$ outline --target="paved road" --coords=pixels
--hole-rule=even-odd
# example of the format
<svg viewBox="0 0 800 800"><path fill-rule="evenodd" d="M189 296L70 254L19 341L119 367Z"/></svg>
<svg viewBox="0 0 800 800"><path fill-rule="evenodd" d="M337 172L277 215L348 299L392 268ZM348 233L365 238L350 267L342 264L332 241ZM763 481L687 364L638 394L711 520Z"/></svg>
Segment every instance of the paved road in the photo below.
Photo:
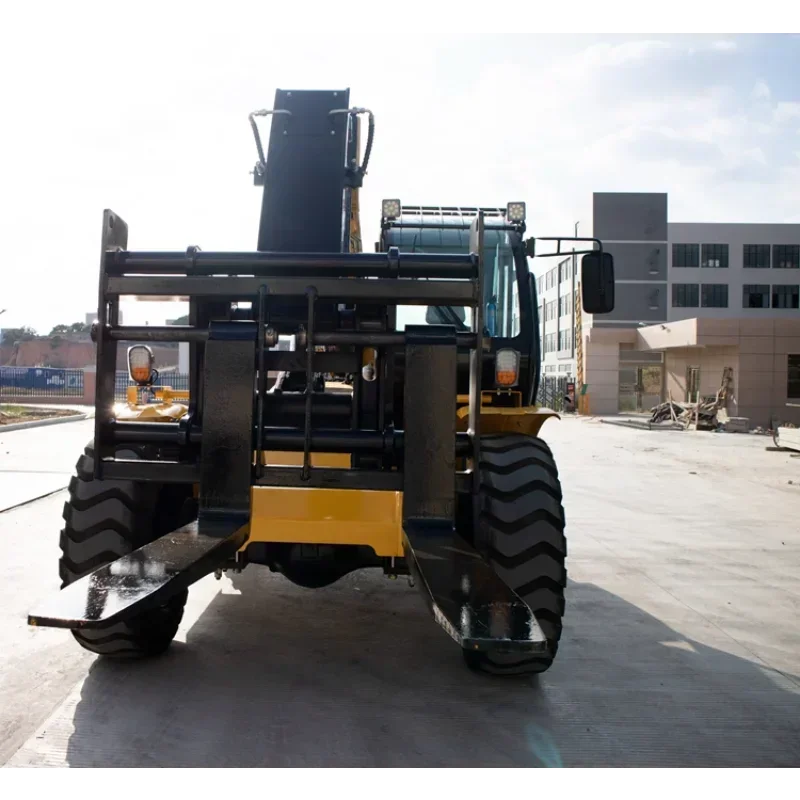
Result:
<svg viewBox="0 0 800 800"><path fill-rule="evenodd" d="M93 419L5 432L0 426L0 512L67 486L76 462L83 449L93 435Z"/></svg>
<svg viewBox="0 0 800 800"><path fill-rule="evenodd" d="M149 663L113 664L83 654L63 631L25 629L24 612L44 589L55 589L59 495L0 515L0 557L7 579L0 584L0 759L12 766L49 765L96 766L463 766L578 766L583 765L800 766L800 463L784 454L764 451L768 439L747 436L637 431L581 420L548 423L545 429L557 455L564 484L570 551L565 638L555 666L538 680L496 681L467 672L454 645L429 618L416 589L363 572L322 591L303 590L254 566L233 581L205 579L194 587L179 639L166 657Z"/></svg>

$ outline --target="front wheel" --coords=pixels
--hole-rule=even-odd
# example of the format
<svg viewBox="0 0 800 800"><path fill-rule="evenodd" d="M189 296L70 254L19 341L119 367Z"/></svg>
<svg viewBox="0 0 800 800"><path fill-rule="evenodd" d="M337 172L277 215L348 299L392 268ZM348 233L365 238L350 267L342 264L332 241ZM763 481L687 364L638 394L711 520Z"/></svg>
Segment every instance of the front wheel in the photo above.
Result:
<svg viewBox="0 0 800 800"><path fill-rule="evenodd" d="M109 563L191 521L195 515L192 500L192 487L172 484L164 485L114 480L93 480L94 450L91 442L77 462L76 473L69 483L69 497L62 512L65 524L60 537L61 556L59 570L63 588L99 567ZM188 596L188 589L170 598L164 605L104 628L72 631L74 637L82 647L96 654L113 658L139 658L161 654L168 648L177 632ZM142 452L127 449L116 452L120 458L142 458Z"/></svg>
<svg viewBox="0 0 800 800"><path fill-rule="evenodd" d="M479 671L497 675L521 675L542 673L550 667L557 653L565 608L566 558L565 517L562 502L562 491L554 458L547 444L537 437L518 434L500 434L481 437L479 515L477 522L478 545L484 547L489 562L501 579L523 599L535 616L547 639L547 654L532 657L469 651L462 651L469 666Z"/></svg>

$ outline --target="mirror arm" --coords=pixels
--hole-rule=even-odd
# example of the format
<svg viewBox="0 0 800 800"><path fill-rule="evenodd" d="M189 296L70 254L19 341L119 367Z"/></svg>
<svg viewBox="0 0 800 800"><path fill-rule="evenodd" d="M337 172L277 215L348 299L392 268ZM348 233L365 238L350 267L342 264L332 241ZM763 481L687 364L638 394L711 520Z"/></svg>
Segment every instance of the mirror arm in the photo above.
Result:
<svg viewBox="0 0 800 800"><path fill-rule="evenodd" d="M552 256L569 256L574 255L578 256L593 253L600 252L600 258L603 258L603 244L600 240L590 236L533 236L525 241L525 254L530 258L548 258ZM591 242L598 245L590 250L571 250L567 251L561 249L561 242ZM558 248L555 253L536 253L536 241L543 242L558 242Z"/></svg>
<svg viewBox="0 0 800 800"><path fill-rule="evenodd" d="M558 257L599 253L601 260L603 256L603 246L601 240L593 237L532 237L524 241L526 255L531 258L540 257ZM591 242L596 246L591 249L585 250L566 251L561 249L561 242ZM546 253L536 253L536 241L553 241L558 243L556 252Z"/></svg>

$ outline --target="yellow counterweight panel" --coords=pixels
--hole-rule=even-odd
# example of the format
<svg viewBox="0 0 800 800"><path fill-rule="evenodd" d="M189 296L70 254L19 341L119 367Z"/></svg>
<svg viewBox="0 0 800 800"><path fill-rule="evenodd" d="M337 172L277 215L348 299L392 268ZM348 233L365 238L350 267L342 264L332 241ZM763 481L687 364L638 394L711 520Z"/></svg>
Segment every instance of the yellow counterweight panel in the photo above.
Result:
<svg viewBox="0 0 800 800"><path fill-rule="evenodd" d="M313 544L340 544L365 545L373 548L378 557L402 557L402 492L336 489L269 487L256 486L251 488L251 505L250 536L242 549L252 542L283 542Z"/></svg>
<svg viewBox="0 0 800 800"><path fill-rule="evenodd" d="M480 415L480 432L485 434L508 433L518 433L533 436L537 436L542 425L551 417L561 418L556 412L546 408L532 407L498 407L482 405ZM467 431L469 407L462 407L457 410L457 430L462 431Z"/></svg>

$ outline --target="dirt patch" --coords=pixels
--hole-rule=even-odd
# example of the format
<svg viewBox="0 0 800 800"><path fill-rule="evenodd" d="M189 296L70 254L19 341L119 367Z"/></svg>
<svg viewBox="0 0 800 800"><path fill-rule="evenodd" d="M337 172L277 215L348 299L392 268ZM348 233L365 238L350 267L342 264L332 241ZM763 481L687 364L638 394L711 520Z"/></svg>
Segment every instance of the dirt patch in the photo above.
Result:
<svg viewBox="0 0 800 800"><path fill-rule="evenodd" d="M63 409L17 405L0 405L0 426L47 419L74 416L80 413L72 410Z"/></svg>

